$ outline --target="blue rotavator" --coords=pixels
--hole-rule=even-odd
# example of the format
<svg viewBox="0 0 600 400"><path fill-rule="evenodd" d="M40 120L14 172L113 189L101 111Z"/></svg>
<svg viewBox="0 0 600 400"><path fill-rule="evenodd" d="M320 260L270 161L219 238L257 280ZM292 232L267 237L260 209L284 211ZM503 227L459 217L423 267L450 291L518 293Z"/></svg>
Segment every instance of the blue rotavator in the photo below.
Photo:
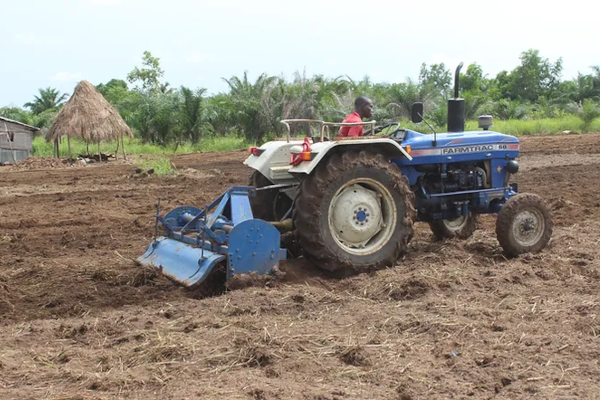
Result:
<svg viewBox="0 0 600 400"><path fill-rule="evenodd" d="M284 257L302 255L319 267L330 271L355 272L394 265L405 252L412 237L414 222L426 221L437 239L470 237L476 228L478 214L497 214L496 236L506 255L515 256L544 249L552 236L553 222L543 199L534 193L520 194L511 177L518 172L519 141L516 137L488 130L493 125L491 116L480 116L478 131L464 132L464 100L458 97L458 79L461 65L456 69L454 98L448 100L448 133L425 134L401 128L397 122L380 128L385 134L349 138L329 137L330 128L354 124L332 123L314 120L283 120L287 130L287 140L275 140L253 148L244 163L254 169L249 186L231 188L205 210L182 206L157 219L164 227L165 235L156 238L139 261L161 268L165 274L188 286L201 282L219 262L227 267L228 277L242 273L269 273ZM295 139L291 137L291 124L318 124L319 135ZM423 121L423 105L415 102L412 109L412 120L416 123ZM371 126L370 132L375 132L375 121L361 124Z"/></svg>

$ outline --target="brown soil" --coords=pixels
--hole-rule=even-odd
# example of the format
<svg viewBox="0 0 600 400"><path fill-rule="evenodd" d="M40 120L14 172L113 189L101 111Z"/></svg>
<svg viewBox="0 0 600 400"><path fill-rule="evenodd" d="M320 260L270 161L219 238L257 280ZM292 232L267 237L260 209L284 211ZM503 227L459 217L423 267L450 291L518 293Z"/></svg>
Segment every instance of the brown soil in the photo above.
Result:
<svg viewBox="0 0 600 400"><path fill-rule="evenodd" d="M213 399L373 399L495 398L584 399L600 398L600 263L600 134L523 138L519 190L541 194L549 203L556 223L551 245L543 253L505 260L494 235L495 216L481 217L480 228L470 240L435 242L425 223L418 225L407 256L394 268L343 279L330 279L301 258L282 266L282 277L257 284L242 284L224 294L202 299L132 261L143 253L153 234L155 205L159 195L166 210L178 205L202 206L233 184L245 184L251 172L241 164L246 152L176 156L172 159L182 175L135 177L135 166L119 161L75 167L48 161L31 161L25 166L0 167L0 399L206 398Z"/></svg>

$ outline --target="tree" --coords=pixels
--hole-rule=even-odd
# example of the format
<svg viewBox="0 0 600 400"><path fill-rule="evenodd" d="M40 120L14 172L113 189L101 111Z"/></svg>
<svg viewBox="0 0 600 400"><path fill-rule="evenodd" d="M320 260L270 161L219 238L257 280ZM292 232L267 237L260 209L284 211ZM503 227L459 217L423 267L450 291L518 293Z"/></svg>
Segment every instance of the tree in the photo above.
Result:
<svg viewBox="0 0 600 400"><path fill-rule="evenodd" d="M34 96L35 98L34 102L29 102L24 105L24 107L30 108L33 114L38 115L48 110L56 110L64 104L65 100L69 95L65 93L61 95L59 91L56 89L49 87L45 89L39 89L39 96Z"/></svg>
<svg viewBox="0 0 600 400"><path fill-rule="evenodd" d="M459 87L461 97L465 98L465 114L467 119L472 119L479 115L483 106L490 101L490 93L489 95L490 82L484 75L481 66L475 63L469 65L465 73L460 75Z"/></svg>
<svg viewBox="0 0 600 400"><path fill-rule="evenodd" d="M587 99L583 101L581 112L581 117L584 122L583 130L587 132L593 120L600 117L600 109L591 99Z"/></svg>
<svg viewBox="0 0 600 400"><path fill-rule="evenodd" d="M452 83L452 74L446 67L444 63L437 64L433 64L428 68L424 62L421 66L419 77L419 84L425 86L429 86L436 90L441 95L446 96Z"/></svg>
<svg viewBox="0 0 600 400"><path fill-rule="evenodd" d="M164 72L160 67L159 58L153 56L149 51L145 51L142 58L142 63L143 67L141 69L136 66L127 76L127 80L131 83L136 83L140 82L143 90L159 90L164 87L160 80L163 76Z"/></svg>
<svg viewBox="0 0 600 400"><path fill-rule="evenodd" d="M123 80L117 79L112 79L105 84L102 83L96 86L96 88L105 98L108 101L112 104L115 105L120 102L123 98L127 96L129 92L127 83Z"/></svg>
<svg viewBox="0 0 600 400"><path fill-rule="evenodd" d="M555 91L559 84L562 71L562 58L559 58L556 62L552 63L547 59L540 56L538 50L529 50L522 53L520 57L521 65L517 67L510 73L508 85L508 91L512 99L517 99L536 102L541 95L547 98L552 98L556 95Z"/></svg>
<svg viewBox="0 0 600 400"><path fill-rule="evenodd" d="M179 114L180 128L179 142L186 140L188 140L195 144L202 138L202 130L205 125L205 122L203 116L203 94L207 91L203 87L194 91L186 87L182 86L180 92Z"/></svg>
<svg viewBox="0 0 600 400"><path fill-rule="evenodd" d="M0 116L20 122L29 125L33 125L34 117L32 113L28 111L18 107L10 106L0 108Z"/></svg>
<svg viewBox="0 0 600 400"><path fill-rule="evenodd" d="M266 74L261 74L254 83L249 82L247 71L245 71L242 79L235 76L224 80L228 85L230 90L226 105L231 111L231 122L239 129L243 132L247 139L260 142L268 132L274 132L280 130L279 125L274 119L272 108L275 98L271 96L273 87L277 79ZM281 118L281 114L277 117Z"/></svg>
<svg viewBox="0 0 600 400"><path fill-rule="evenodd" d="M460 78L459 87L461 93L477 93L486 92L488 88L488 82L483 73L482 67L476 63L468 65L466 72L460 74Z"/></svg>
<svg viewBox="0 0 600 400"><path fill-rule="evenodd" d="M386 105L392 112L392 116L408 118L411 114L411 110L413 102L423 102L427 114L431 115L442 103L437 101L440 99L439 94L433 85L422 85L409 79L404 83L396 83L391 85L388 90L388 100Z"/></svg>

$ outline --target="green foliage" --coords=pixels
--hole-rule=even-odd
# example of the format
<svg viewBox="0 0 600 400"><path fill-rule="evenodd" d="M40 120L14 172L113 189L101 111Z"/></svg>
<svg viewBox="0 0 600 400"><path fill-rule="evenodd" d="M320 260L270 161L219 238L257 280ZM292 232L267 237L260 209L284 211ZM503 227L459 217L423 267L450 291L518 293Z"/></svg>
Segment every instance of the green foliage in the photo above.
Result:
<svg viewBox="0 0 600 400"><path fill-rule="evenodd" d="M131 155L154 154L186 154L198 152L211 152L247 149L251 145L244 138L233 135L227 135L225 136L211 136L207 137L198 144L184 143L176 148L173 146L164 146L142 142L141 139L125 140L126 153ZM33 146L32 155L42 157L51 157L53 154L53 144L40 137L33 138ZM77 139L71 139L71 149L73 156L83 155L87 155L87 146L84 141ZM106 154L115 154L116 148L116 142L102 142L99 149ZM63 139L59 144L60 154L64 155L68 154L68 147L67 140ZM98 149L97 144L89 144L90 153L97 153ZM118 153L121 154L121 148Z"/></svg>
<svg viewBox="0 0 600 400"><path fill-rule="evenodd" d="M155 175L168 175L176 173L176 171L171 161L168 157L163 156L157 157L144 158L137 156L135 162L141 169L146 170L152 169Z"/></svg>
<svg viewBox="0 0 600 400"><path fill-rule="evenodd" d="M560 118L551 118L532 120L495 120L492 130L516 136L527 135L558 134L567 131L578 133L600 132L600 119L596 119L591 122L587 129L582 119L575 115L571 115ZM477 121L469 121L466 125L466 130L477 130Z"/></svg>
<svg viewBox="0 0 600 400"><path fill-rule="evenodd" d="M175 153L242 148L250 143L257 144L286 133L281 119L316 119L339 122L354 109L354 99L360 95L369 96L375 104L373 118L379 124L408 119L413 102L423 102L426 119L439 131L444 131L446 126L447 100L451 95L453 72L443 64L421 65L418 80L407 79L399 83L374 83L367 75L359 80L344 76L330 78L320 75L307 76L305 72L296 72L291 79L263 74L252 80L248 73L224 79L228 87L228 91L207 96L205 88L171 87L163 81L164 73L157 58L147 51L143 55L141 67L135 67L124 79L113 79L95 86L117 110L132 129L136 139L126 146L129 154L150 153ZM466 100L466 119L473 121L481 114L492 114L498 126L506 127L507 133L528 134L568 130L583 132L598 130L597 119L600 108L600 66L591 67L591 74L580 74L574 80L560 81L562 59L552 62L541 56L537 50L522 52L520 64L511 71L502 71L494 77L487 76L478 64L469 64L460 77L460 96ZM50 126L66 97L54 89L46 88L27 105L30 110L12 106L0 108L0 115L42 128ZM292 135L316 135L315 127L292 125ZM36 142L36 154L52 155L52 146ZM103 152L114 152L114 144L103 144ZM417 129L429 132L429 128L421 126ZM84 150L73 150L83 155Z"/></svg>
<svg viewBox="0 0 600 400"><path fill-rule="evenodd" d="M142 68L135 67L127 76L127 80L131 83L140 83L142 90L159 90L165 87L160 80L163 76L164 72L161 68L159 63L160 59L152 56L152 55L149 51L145 51L142 58Z"/></svg>
<svg viewBox="0 0 600 400"><path fill-rule="evenodd" d="M0 108L0 116L17 121L33 126L34 115L30 112L21 108L12 106L9 106Z"/></svg>
<svg viewBox="0 0 600 400"><path fill-rule="evenodd" d="M281 89L276 78L265 74L261 74L254 83L250 82L246 71L241 79L235 76L224 80L228 84L230 92L223 105L231 123L249 140L261 141L264 136L270 131L278 131L280 128L277 123L277 119L281 117L282 113L279 107L278 101L281 96Z"/></svg>
<svg viewBox="0 0 600 400"><path fill-rule="evenodd" d="M38 115L48 110L56 111L63 105L65 101L69 94L62 94L57 90L49 87L45 89L39 89L39 96L34 96L34 101L26 103L24 106L30 109L34 115Z"/></svg>
<svg viewBox="0 0 600 400"><path fill-rule="evenodd" d="M452 83L452 74L446 67L444 63L439 64L433 64L428 68L426 64L422 64L419 76L419 85L428 87L437 94L444 96L447 96Z"/></svg>
<svg viewBox="0 0 600 400"><path fill-rule="evenodd" d="M556 62L552 63L547 59L540 56L538 50L529 50L521 53L521 65L517 66L510 74L500 73L497 78L499 87L505 98L536 102L542 96L549 98L553 98L557 93L557 89L559 85L562 71L562 60L560 57Z"/></svg>
<svg viewBox="0 0 600 400"><path fill-rule="evenodd" d="M29 111L16 107L9 106L11 107L6 107L0 108L0 116L1 116L32 126L40 128L47 128L51 126L52 122L58 113L58 110L54 108L45 110L39 114L35 114Z"/></svg>
<svg viewBox="0 0 600 400"><path fill-rule="evenodd" d="M100 84L95 87L111 104L115 105L120 103L126 99L130 94L127 83L125 81L117 79L111 79L108 83L104 84Z"/></svg>
<svg viewBox="0 0 600 400"><path fill-rule="evenodd" d="M588 127L596 118L600 117L600 107L591 100L586 98L583 102L581 113L581 117L584 123L584 127Z"/></svg>
<svg viewBox="0 0 600 400"><path fill-rule="evenodd" d="M190 89L182 86L180 90L179 121L180 121L178 143L189 141L193 144L198 143L202 136L202 132L210 126L205 121L203 102L203 94L207 91L203 87L194 91Z"/></svg>

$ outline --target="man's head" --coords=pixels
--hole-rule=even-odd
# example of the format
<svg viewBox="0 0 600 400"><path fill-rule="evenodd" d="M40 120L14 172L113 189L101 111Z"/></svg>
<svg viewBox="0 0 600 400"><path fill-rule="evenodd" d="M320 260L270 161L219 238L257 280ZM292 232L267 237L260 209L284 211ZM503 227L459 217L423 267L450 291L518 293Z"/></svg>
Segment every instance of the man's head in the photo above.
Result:
<svg viewBox="0 0 600 400"><path fill-rule="evenodd" d="M373 109L373 105L372 101L368 98L364 96L360 96L356 98L355 103L355 109L361 118L370 118L372 115Z"/></svg>

